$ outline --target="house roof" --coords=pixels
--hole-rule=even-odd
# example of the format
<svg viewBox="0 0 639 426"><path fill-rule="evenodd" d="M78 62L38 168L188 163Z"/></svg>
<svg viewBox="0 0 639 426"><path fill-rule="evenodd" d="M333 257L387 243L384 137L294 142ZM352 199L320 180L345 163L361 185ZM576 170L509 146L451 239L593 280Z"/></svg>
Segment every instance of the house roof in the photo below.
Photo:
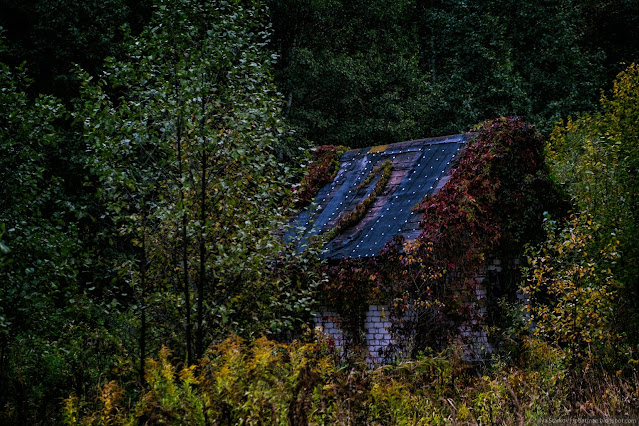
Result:
<svg viewBox="0 0 639 426"><path fill-rule="evenodd" d="M374 169L388 161L392 162L392 171L383 191L368 208L360 221L345 229L328 243L323 257L331 259L375 256L393 236L401 234L408 240L414 240L420 233L419 224L422 214L412 208L427 196L436 193L448 179L448 172L457 153L475 134L469 133L417 140L367 148L350 150L341 157L339 170L333 181L322 188L311 205L296 217L293 224L294 228L304 227L302 241L313 235L327 232L335 227L342 216L354 210L373 190L382 173L375 173ZM368 179L369 183L362 185Z"/></svg>

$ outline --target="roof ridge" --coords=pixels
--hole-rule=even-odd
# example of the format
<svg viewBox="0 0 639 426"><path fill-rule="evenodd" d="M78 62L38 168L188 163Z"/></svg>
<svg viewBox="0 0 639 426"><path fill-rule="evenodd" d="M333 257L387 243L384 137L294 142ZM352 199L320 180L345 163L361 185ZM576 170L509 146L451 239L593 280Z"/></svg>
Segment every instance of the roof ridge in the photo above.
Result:
<svg viewBox="0 0 639 426"><path fill-rule="evenodd" d="M344 153L340 159L340 161L350 161L351 159L359 154L382 154L386 153L390 155L387 151L391 151L401 147L407 148L417 146L432 145L467 142L478 133L474 132L468 132L466 133L454 134L442 136L417 139L393 143L389 144L377 145L366 147L349 149Z"/></svg>

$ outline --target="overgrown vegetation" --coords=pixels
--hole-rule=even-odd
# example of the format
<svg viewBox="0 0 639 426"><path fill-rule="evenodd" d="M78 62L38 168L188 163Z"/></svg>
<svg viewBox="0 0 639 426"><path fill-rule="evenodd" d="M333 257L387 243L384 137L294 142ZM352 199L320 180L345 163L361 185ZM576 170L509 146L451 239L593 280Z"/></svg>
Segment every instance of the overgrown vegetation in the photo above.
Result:
<svg viewBox="0 0 639 426"><path fill-rule="evenodd" d="M387 305L396 324L396 343L414 355L428 347L441 350L457 338L462 325L487 319L481 319L476 295L488 261L498 256L504 263L522 256L525 244L538 238L544 208L556 210L561 203L550 184L543 158L543 138L531 125L516 117L495 119L484 123L475 138L463 151L457 165L450 170L450 178L439 192L414 207L424 215L420 225L422 232L416 240L407 242L400 236L386 246L377 257L369 259L352 258L333 261L326 266L327 281L322 288L322 294L328 306L342 315L349 331L348 338L357 340L363 329L362 322L370 302ZM499 288L491 288L491 297L512 303L516 298L518 278L515 274ZM351 213L346 213L345 217L355 216L359 222L360 206ZM379 193L380 177L371 196ZM499 322L504 318L496 317L494 321ZM336 235L328 231L329 238Z"/></svg>
<svg viewBox="0 0 639 426"><path fill-rule="evenodd" d="M68 424L140 424L149 423L202 425L220 422L234 424L368 424L372 425L437 424L530 424L551 418L616 417L634 417L638 415L636 403L639 393L636 368L623 375L610 374L599 370L577 375L567 367L570 363L569 354L536 340L525 340L517 367L485 369L481 374L474 373L454 350L399 365L369 370L366 365L339 366L323 341L285 345L262 338L248 344L233 337L211 348L197 366L181 369L172 361L170 352L164 349L156 359L148 360L147 378L148 384L141 396L133 401L116 382L103 384L95 401L85 402L72 395L65 402L64 414Z"/></svg>
<svg viewBox="0 0 639 426"><path fill-rule="evenodd" d="M330 145L322 145L314 149L311 161L308 165L301 182L298 186L293 187L295 199L295 207L300 210L310 204L321 188L325 185L331 182L339 171L339 159L346 150L346 147L338 147Z"/></svg>
<svg viewBox="0 0 639 426"><path fill-rule="evenodd" d="M423 231L416 240L405 245L398 261L409 268L390 278L399 283L395 301L396 317L403 318L406 312L416 312L414 331L407 331L411 334L417 333L417 350L434 343L445 346L456 333L456 326L482 321L481 307L476 302L476 291L481 285L487 263L496 257L506 264L521 256L524 244L535 241L544 209L555 209L559 202L549 182L543 159L543 138L530 124L517 117L495 119L483 124L476 137L465 150L456 167L451 170L450 179L438 193L424 201L419 207L424 213L420 225ZM498 287L489 282L485 287L491 287L491 299L516 300L517 279L515 275Z"/></svg>
<svg viewBox="0 0 639 426"><path fill-rule="evenodd" d="M637 350L637 317L636 292L638 287L636 270L637 248L639 244L637 228L637 197L639 193L636 175L638 163L637 101L639 94L639 70L634 63L616 78L612 92L601 99L602 111L596 114L586 115L560 123L555 129L548 145L548 160L555 179L571 198L575 209L572 217L564 223L557 223L555 218L546 218L547 241L538 248L531 247L529 254L528 280L524 289L531 297L529 307L533 323L539 324L538 333L567 348L588 363L611 362L611 357L621 356L625 359L635 359Z"/></svg>
<svg viewBox="0 0 639 426"><path fill-rule="evenodd" d="M462 2L249 0L210 1L0 1L0 257L0 424L441 424L536 423L552 417L638 417L637 364L639 338L639 67L633 63L639 54L639 10L636 2L580 0ZM480 122L479 135L457 164L445 188L423 203L422 237L410 244L395 239L373 259L322 264L313 245L303 253L280 237L293 210L305 207L338 170L342 146L361 147L468 130ZM356 355L346 357L318 332L304 331L319 300L333 305L355 328L368 301L391 304L399 320L407 309L419 313L404 330L417 331L408 362L372 369ZM475 318L467 296L475 291L474 276L492 256L524 259L525 267L500 276L487 311L495 352L480 365L467 363L448 331ZM385 189L393 165L384 164L365 180L376 196ZM370 198L340 222L335 233L360 221ZM312 145L319 146L301 184L299 167Z"/></svg>

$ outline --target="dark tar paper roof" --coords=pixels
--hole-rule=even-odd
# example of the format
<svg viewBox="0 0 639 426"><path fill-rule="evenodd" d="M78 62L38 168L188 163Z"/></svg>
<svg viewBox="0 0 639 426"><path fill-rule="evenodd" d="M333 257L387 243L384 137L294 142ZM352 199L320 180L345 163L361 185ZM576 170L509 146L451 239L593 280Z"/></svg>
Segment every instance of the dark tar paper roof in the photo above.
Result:
<svg viewBox="0 0 639 426"><path fill-rule="evenodd" d="M458 152L475 134L463 134L417 140L367 148L350 150L343 154L340 160L340 168L333 182L323 187L319 192L311 206L303 211L294 219L292 232L301 232L302 243L310 236L325 232L335 227L340 217L351 211L369 195L379 178L380 173L365 187L357 189L375 167L389 160L393 163L392 175L384 191L370 207L360 222L344 231L328 243L324 257L331 259L375 256L394 235L402 234L408 240L414 240L420 233L419 224L423 213L414 211L413 207L427 196L436 193L448 179L448 172Z"/></svg>

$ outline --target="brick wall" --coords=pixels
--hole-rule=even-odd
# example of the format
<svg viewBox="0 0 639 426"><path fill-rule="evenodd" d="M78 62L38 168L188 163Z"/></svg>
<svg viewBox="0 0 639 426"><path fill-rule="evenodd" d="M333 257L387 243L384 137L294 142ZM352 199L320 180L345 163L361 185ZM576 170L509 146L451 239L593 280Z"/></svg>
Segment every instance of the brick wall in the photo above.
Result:
<svg viewBox="0 0 639 426"><path fill-rule="evenodd" d="M459 336L458 341L461 346L468 361L478 361L484 359L493 349L489 344L484 319L487 314L486 302L487 294L486 285L490 285L483 276L476 277L475 298L468 303L475 304L476 318L459 327ZM390 332L392 324L387 307L379 305L369 305L364 322L364 330L368 353L368 362L372 365L379 365L391 360L383 352L391 344L395 343ZM315 318L315 326L335 342L336 348L344 350L344 343L343 332L340 326L340 316L326 309L321 309ZM501 272L502 266L500 259L494 259L486 266L486 272ZM512 267L517 267L519 263L518 259L514 259ZM401 357L401 352L395 355Z"/></svg>
<svg viewBox="0 0 639 426"><path fill-rule="evenodd" d="M379 365L384 363L384 354L382 353L390 344L394 343L390 331L392 324L386 307L379 305L369 305L364 322L364 330L368 353L368 362L372 365ZM316 329L319 329L327 337L334 341L336 348L344 349L343 332L340 327L340 317L336 313L323 309L316 316L314 321Z"/></svg>
<svg viewBox="0 0 639 426"><path fill-rule="evenodd" d="M324 334L328 338L334 342L337 349L343 349L344 342L343 339L343 333L340 324L340 318L338 314L321 308L319 313L315 315L314 321L314 325L316 329Z"/></svg>
<svg viewBox="0 0 639 426"><path fill-rule="evenodd" d="M380 364L384 361L383 354L379 351L386 349L389 344L393 343L390 332L392 324L386 307L378 305L370 305L366 317L364 325L368 352L369 363L376 364Z"/></svg>

